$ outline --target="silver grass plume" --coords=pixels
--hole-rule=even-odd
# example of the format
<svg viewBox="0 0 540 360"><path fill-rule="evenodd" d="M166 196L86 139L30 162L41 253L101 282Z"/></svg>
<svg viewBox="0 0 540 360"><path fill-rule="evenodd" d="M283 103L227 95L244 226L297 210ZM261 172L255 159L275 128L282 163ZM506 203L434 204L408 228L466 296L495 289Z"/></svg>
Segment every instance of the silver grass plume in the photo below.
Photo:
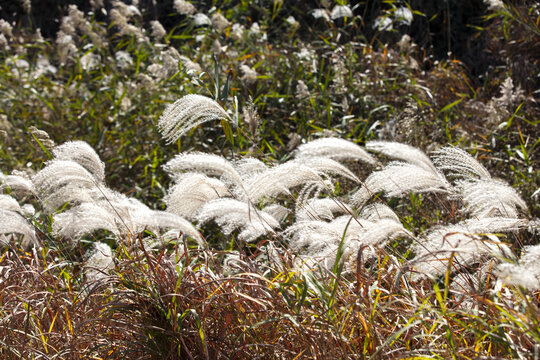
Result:
<svg viewBox="0 0 540 360"><path fill-rule="evenodd" d="M8 189L12 192L20 193L25 194L34 194L35 190L34 185L31 180L24 176L15 174L7 175L0 173L0 191Z"/></svg>
<svg viewBox="0 0 540 360"><path fill-rule="evenodd" d="M519 209L522 209L525 213L527 210L527 205L516 190L503 181L494 180L490 180L462 181L458 182L456 187L459 191L465 204L464 211L478 218L499 216L509 218L518 218L520 214Z"/></svg>
<svg viewBox="0 0 540 360"><path fill-rule="evenodd" d="M169 189L164 201L167 206L167 211L178 215L190 220L195 220L198 210L206 203L212 200L226 196L230 196L230 192L225 184L218 179L208 177L202 174L196 173L186 173L178 179L176 184Z"/></svg>
<svg viewBox="0 0 540 360"><path fill-rule="evenodd" d="M416 256L409 264L416 272L412 278L417 279L425 277L432 277L446 273L450 259L452 259L452 271L479 261L483 261L485 257L506 258L514 256L512 251L494 235L489 233L489 230L504 230L499 228L493 227L493 223L487 223L477 222L469 220L465 222L452 225L442 226L432 230L425 236L425 239L419 239L414 248Z"/></svg>
<svg viewBox="0 0 540 360"><path fill-rule="evenodd" d="M307 182L298 193L297 196L295 206L295 212L302 207L302 204L306 203L309 199L313 198L317 198L323 193L332 194L335 190L334 186L329 179L325 179L322 183L318 181Z"/></svg>
<svg viewBox="0 0 540 360"><path fill-rule="evenodd" d="M33 229L26 219L20 214L18 212L0 209L0 234L20 234L24 236L22 242L22 247L28 247L30 243L37 245L37 239L35 233ZM5 237L0 237L0 245L7 245Z"/></svg>
<svg viewBox="0 0 540 360"><path fill-rule="evenodd" d="M108 273L114 268L114 264L112 251L109 245L99 242L95 242L92 250L87 252L86 256L85 254L86 260L84 266L84 271L87 281L92 282L97 282L104 279L108 277Z"/></svg>
<svg viewBox="0 0 540 360"><path fill-rule="evenodd" d="M19 234L23 235L22 246L26 247L31 243L37 245L37 239L33 228L23 215L23 210L15 199L8 195L0 195L0 234ZM0 245L8 245L8 236L0 236Z"/></svg>
<svg viewBox="0 0 540 360"><path fill-rule="evenodd" d="M302 254L309 256L314 256L320 253L331 244L339 244L347 228L346 236L357 233L362 232L368 222L360 219L351 219L351 215L345 215L335 219L331 222L327 222L322 220L315 220L297 221L283 231L284 238L289 240L290 247L294 250Z"/></svg>
<svg viewBox="0 0 540 360"><path fill-rule="evenodd" d="M401 224L391 219L383 219L376 221L369 221L359 218L353 219L348 215L344 215L330 222L316 220L298 222L292 225L283 232L284 236L290 239L290 245L292 249L298 252L304 261L309 258L314 259L310 263L321 259L326 266L333 266L340 242L344 238L342 260L350 264L355 260L355 256L361 246L371 246L382 247L390 240L399 236L413 237Z"/></svg>
<svg viewBox="0 0 540 360"><path fill-rule="evenodd" d="M347 213L352 214L353 212L352 208L347 204L337 199L331 198L314 198L306 201L305 203L297 205L296 214L296 221L319 220L327 220L329 221L334 219L334 214L345 214Z"/></svg>
<svg viewBox="0 0 540 360"><path fill-rule="evenodd" d="M111 191L106 198L93 202L84 202L61 213L54 215L53 230L57 234L67 238L77 239L88 233L103 229L111 232L120 239L133 236L147 229L155 231L161 228L170 228L177 229L183 233L192 237L203 246L203 241L200 235L190 222L175 214L150 209L139 201Z"/></svg>
<svg viewBox="0 0 540 360"><path fill-rule="evenodd" d="M195 152L193 153L185 153L177 155L164 166L164 169L174 178L179 176L184 172L198 172L213 176L219 176L237 185L242 185L242 179L240 175L229 161L218 155Z"/></svg>
<svg viewBox="0 0 540 360"><path fill-rule="evenodd" d="M351 200L353 205L357 207L362 207L370 198L374 194L384 190L386 197L401 197L411 192L419 193L426 192L448 192L452 191L452 187L441 173L434 169L428 170L427 166L420 166L415 164L402 162L392 162L379 171L374 172L364 181L364 185L353 195Z"/></svg>
<svg viewBox="0 0 540 360"><path fill-rule="evenodd" d="M285 218L289 215L290 211L285 207L278 204L271 204L262 208L262 211L269 214L276 219L280 223L285 220Z"/></svg>
<svg viewBox="0 0 540 360"><path fill-rule="evenodd" d="M278 165L254 176L247 180L245 186L248 197L251 201L256 202L265 197L273 197L282 194L290 194L289 189L304 184L314 182L325 183L315 170L298 162L290 161L283 164Z"/></svg>
<svg viewBox="0 0 540 360"><path fill-rule="evenodd" d="M531 290L540 290L540 245L524 247L521 257L517 263L511 263L507 262L499 264L496 268L495 273L501 281L507 284L522 286Z"/></svg>
<svg viewBox="0 0 540 360"><path fill-rule="evenodd" d="M248 242L252 241L261 236L269 233L273 233L273 229L279 228L279 222L271 215L263 211L258 210L249 204L238 200L225 198L211 201L204 205L197 217L200 223L204 223L213 220L218 224L225 235L229 235L234 230L240 228L239 239Z"/></svg>
<svg viewBox="0 0 540 360"><path fill-rule="evenodd" d="M93 198L101 193L105 188L91 173L79 164L73 161L67 160L54 160L47 162L47 165L32 178L35 187L41 199L45 210L48 212L54 211L66 202L78 202L89 201Z"/></svg>
<svg viewBox="0 0 540 360"><path fill-rule="evenodd" d="M481 164L467 152L459 148L451 146L443 147L433 152L434 161L437 167L441 170L448 171L450 175L468 180L479 179L487 180L491 179L491 176L486 168Z"/></svg>
<svg viewBox="0 0 540 360"><path fill-rule="evenodd" d="M239 160L234 163L234 167L242 178L245 179L268 170L269 167L259 160L255 158L245 158Z"/></svg>
<svg viewBox="0 0 540 360"><path fill-rule="evenodd" d="M12 197L9 195L4 194L0 194L0 209L10 211L22 213L22 211L21 207L17 201L17 200Z"/></svg>
<svg viewBox="0 0 540 360"><path fill-rule="evenodd" d="M104 182L105 178L105 166L93 148L85 142L81 141L70 141L57 146L53 149L53 154L56 160L70 160L77 163L86 169L89 173L93 175L98 182Z"/></svg>
<svg viewBox="0 0 540 360"><path fill-rule="evenodd" d="M419 149L406 144L384 141L370 141L366 143L366 149L379 152L391 158L415 165L429 172L437 173L437 171L434 165L428 156L424 152Z"/></svg>
<svg viewBox="0 0 540 360"><path fill-rule="evenodd" d="M309 157L325 157L337 160L345 160L349 159L354 160L359 160L371 164L376 164L377 160L374 158L361 147L354 143L344 139L336 138L320 138L322 139L313 140L298 147L296 154L296 158Z"/></svg>
<svg viewBox="0 0 540 360"><path fill-rule="evenodd" d="M333 174L347 178L357 183L361 182L350 170L338 162L330 158L320 157L303 157L305 158L296 159L288 162L293 163L295 162L305 166L309 167L314 170L320 175L326 175Z"/></svg>
<svg viewBox="0 0 540 360"><path fill-rule="evenodd" d="M387 205L383 203L375 203L364 206L359 213L359 218L374 222L385 219L392 220L397 223L400 223L400 220L397 214Z"/></svg>
<svg viewBox="0 0 540 360"><path fill-rule="evenodd" d="M184 96L166 108L158 120L158 128L168 143L172 143L195 127L208 121L215 120L226 120L231 121L230 117L224 109L215 101L205 96L194 94L190 94Z"/></svg>
<svg viewBox="0 0 540 360"><path fill-rule="evenodd" d="M456 187L465 205L462 210L477 218L497 216L511 218L516 218L520 215L518 209L527 210L526 204L513 187L502 181L493 179L486 168L468 153L465 151L456 147L444 147L434 152L435 165L440 169L446 171L451 175L457 178Z"/></svg>

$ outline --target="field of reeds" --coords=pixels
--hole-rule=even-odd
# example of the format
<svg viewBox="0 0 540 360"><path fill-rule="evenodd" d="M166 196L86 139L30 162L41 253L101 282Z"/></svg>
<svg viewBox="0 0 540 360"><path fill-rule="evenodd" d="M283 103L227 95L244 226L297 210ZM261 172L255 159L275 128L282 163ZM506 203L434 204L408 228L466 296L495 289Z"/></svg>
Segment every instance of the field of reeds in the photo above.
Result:
<svg viewBox="0 0 540 360"><path fill-rule="evenodd" d="M0 359L540 359L540 179L538 150L540 142L540 7L535 1L485 0L412 1L184 0L164 1L104 0L48 2L13 0L0 3Z"/></svg>

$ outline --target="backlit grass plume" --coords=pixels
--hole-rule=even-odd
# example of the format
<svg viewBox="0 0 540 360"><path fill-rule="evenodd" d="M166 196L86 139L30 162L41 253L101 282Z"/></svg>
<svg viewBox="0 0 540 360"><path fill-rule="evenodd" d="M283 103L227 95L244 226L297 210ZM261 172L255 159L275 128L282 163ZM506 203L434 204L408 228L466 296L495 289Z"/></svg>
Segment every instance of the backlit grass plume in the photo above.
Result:
<svg viewBox="0 0 540 360"><path fill-rule="evenodd" d="M18 234L23 235L22 244L23 247L27 247L31 243L37 244L37 239L33 228L23 215L24 212L17 201L9 195L0 194L0 246L9 244L13 234Z"/></svg>
<svg viewBox="0 0 540 360"><path fill-rule="evenodd" d="M172 143L195 127L203 123L213 120L232 120L227 113L216 101L205 96L194 94L190 94L184 96L166 108L160 117L158 123L158 128L168 143Z"/></svg>
<svg viewBox="0 0 540 360"><path fill-rule="evenodd" d="M359 160L371 164L376 164L377 160L372 156L368 152L358 145L350 141L343 139L330 137L332 138L323 138L310 141L298 147L296 154L296 158L309 157L326 157L337 160L345 160L349 159L354 160Z"/></svg>
<svg viewBox="0 0 540 360"><path fill-rule="evenodd" d="M394 142L376 141L371 141L366 144L367 148L374 151L380 152L389 157L400 160L392 162L387 165L381 170L374 172L365 180L364 184L352 197L352 202L356 207L360 207L366 203L372 196L379 192L383 191L387 197L400 197L412 192L422 193L423 192L449 192L453 191L451 185L444 176L434 165L427 155L424 154L421 150L408 145Z"/></svg>
<svg viewBox="0 0 540 360"><path fill-rule="evenodd" d="M202 174L196 173L187 173L178 179L176 184L170 188L164 200L167 206L167 211L177 214L191 220L195 220L197 213L201 207L208 202L217 198L229 196L230 192L226 185L218 179L208 177Z"/></svg>
<svg viewBox="0 0 540 360"><path fill-rule="evenodd" d="M105 178L105 166L93 148L88 143L81 141L71 141L55 147L53 151L54 158L58 160L70 160L76 162L90 172L98 182L103 182Z"/></svg>
<svg viewBox="0 0 540 360"><path fill-rule="evenodd" d="M198 220L203 223L213 220L218 224L225 235L229 235L233 231L240 228L239 239L245 241L249 242L264 234L273 233L273 229L279 228L279 222L271 215L262 210L258 210L247 203L237 200L228 198L212 200L204 205L197 216Z"/></svg>
<svg viewBox="0 0 540 360"><path fill-rule="evenodd" d="M201 173L208 175L221 177L228 181L238 185L242 185L242 179L240 175L229 161L222 156L197 152L191 153L184 153L177 155L165 165L164 169L173 177L179 177L185 172Z"/></svg>
<svg viewBox="0 0 540 360"><path fill-rule="evenodd" d="M434 169L429 169L426 167L404 162L392 162L379 171L374 172L364 181L364 185L352 196L352 202L356 207L360 207L366 203L371 197L381 191L383 191L387 197L401 197L412 192L418 193L427 192L446 192L451 191L452 186L448 182L443 175Z"/></svg>

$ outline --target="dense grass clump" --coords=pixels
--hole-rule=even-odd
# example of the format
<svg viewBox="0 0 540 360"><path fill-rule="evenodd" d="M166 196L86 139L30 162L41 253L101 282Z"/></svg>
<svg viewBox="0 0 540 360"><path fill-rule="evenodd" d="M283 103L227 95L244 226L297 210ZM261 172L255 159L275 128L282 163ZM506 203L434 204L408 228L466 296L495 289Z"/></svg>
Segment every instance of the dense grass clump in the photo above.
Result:
<svg viewBox="0 0 540 360"><path fill-rule="evenodd" d="M179 0L159 4L97 0L82 4L59 6L58 27L47 27L41 35L38 7L29 0L0 8L0 211L0 357L4 359L66 358L133 359L182 359L535 358L540 340L538 298L540 290L538 132L537 48L539 7L533 2L475 1L462 7L455 0L422 7L423 1L390 1L382 3L247 1L200 2ZM477 39L475 46L455 39Z"/></svg>

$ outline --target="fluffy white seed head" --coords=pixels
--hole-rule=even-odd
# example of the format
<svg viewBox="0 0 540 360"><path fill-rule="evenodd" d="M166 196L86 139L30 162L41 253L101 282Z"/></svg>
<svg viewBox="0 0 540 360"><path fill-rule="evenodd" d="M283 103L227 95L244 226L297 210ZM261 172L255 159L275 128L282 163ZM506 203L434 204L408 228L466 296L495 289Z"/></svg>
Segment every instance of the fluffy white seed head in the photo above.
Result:
<svg viewBox="0 0 540 360"><path fill-rule="evenodd" d="M356 207L360 207L368 201L373 194L383 191L387 197L401 197L411 192L419 193L426 192L449 192L452 188L443 175L435 171L429 170L425 167L421 167L415 164L400 162L392 162L381 170L373 173L365 180L364 184L352 197L352 202Z"/></svg>
<svg viewBox="0 0 540 360"><path fill-rule="evenodd" d="M85 142L81 141L70 141L58 146L53 149L53 154L56 160L70 160L76 162L87 170L93 175L98 182L104 182L105 175L105 166L93 148Z"/></svg>
<svg viewBox="0 0 540 360"><path fill-rule="evenodd" d="M48 162L46 166L33 177L32 180L46 211L53 211L59 206L67 202L76 201L80 195L81 197L80 201L88 201L89 197L92 198L101 192L104 188L92 174L82 166L74 161L54 159Z"/></svg>
<svg viewBox="0 0 540 360"><path fill-rule="evenodd" d="M296 211L296 221L321 220L330 220L334 219L334 214L343 214L347 213L352 214L353 210L349 205L337 199L329 198L315 198L309 200L303 204L299 204Z"/></svg>
<svg viewBox="0 0 540 360"><path fill-rule="evenodd" d="M110 193L107 198L91 203L85 202L53 216L53 231L61 236L72 239L78 239L85 234L100 230L107 230L113 233L119 239L135 235L147 229L156 231L162 228L177 229L181 232L194 238L202 243L200 235L190 222L174 214L150 209L139 201L117 193Z"/></svg>
<svg viewBox="0 0 540 360"><path fill-rule="evenodd" d="M414 271L413 279L417 279L425 277L432 277L443 274L447 271L448 267L449 261L452 260L451 272L471 264L482 261L487 256L501 258L505 258L512 255L512 251L495 236L479 232L473 231L478 229L465 222L459 224L444 226L434 229L428 233L424 239L418 241L414 248L416 256L412 262Z"/></svg>
<svg viewBox="0 0 540 360"><path fill-rule="evenodd" d="M469 213L473 216L478 218L499 216L509 218L518 218L520 213L519 209L525 212L527 211L527 206L524 200L520 196L517 191L506 183L495 180L478 180L474 181L462 181L457 184L460 193L465 204L464 211Z"/></svg>
<svg viewBox="0 0 540 360"><path fill-rule="evenodd" d="M309 157L326 157L337 160L347 160L349 159L362 161L371 164L376 164L377 160L374 158L361 147L354 143L344 139L336 138L320 138L322 139L313 140L303 145L299 146L295 154L296 158Z"/></svg>
<svg viewBox="0 0 540 360"><path fill-rule="evenodd" d="M391 158L413 164L427 171L436 173L437 171L434 165L428 156L424 152L419 149L406 144L384 141L370 141L366 143L366 149L379 152Z"/></svg>
<svg viewBox="0 0 540 360"><path fill-rule="evenodd" d="M240 228L239 240L250 242L261 236L273 232L274 229L279 227L279 222L272 216L264 211L258 210L247 203L232 199L218 199L205 204L197 216L200 223L204 223L213 220L218 224L225 235L229 235L233 231Z"/></svg>
<svg viewBox="0 0 540 360"><path fill-rule="evenodd" d="M256 202L264 197L273 197L282 194L289 194L289 189L301 185L311 182L316 182L323 183L323 180L316 171L308 167L293 161L276 166L254 176L250 179L246 181L246 191L248 196L251 201Z"/></svg>
<svg viewBox="0 0 540 360"><path fill-rule="evenodd" d="M217 155L194 152L192 153L184 153L178 155L167 163L164 168L173 178L184 172L197 172L212 176L219 176L230 182L238 185L242 185L242 178L231 163L226 159Z"/></svg>
<svg viewBox="0 0 540 360"><path fill-rule="evenodd" d="M177 12L182 15L190 15L194 14L197 10L194 5L193 6L190 2L183 0L175 0L174 3L174 7Z"/></svg>
<svg viewBox="0 0 540 360"><path fill-rule="evenodd" d="M9 195L4 194L0 194L0 209L15 212L21 212L21 208L19 204L16 199L15 199Z"/></svg>
<svg viewBox="0 0 540 360"><path fill-rule="evenodd" d="M350 170L338 162L330 158L322 157L305 157L289 161L289 163L298 163L303 166L307 166L317 172L318 174L323 176L332 174L344 177L349 179L357 183L361 182Z"/></svg>
<svg viewBox="0 0 540 360"><path fill-rule="evenodd" d="M230 192L225 184L218 179L208 177L202 174L194 173L188 173L178 179L176 184L170 189L164 200L167 206L167 211L173 213L191 220L195 220L198 210L206 203L212 200L222 197L229 196Z"/></svg>
<svg viewBox="0 0 540 360"><path fill-rule="evenodd" d="M234 163L234 167L243 179L247 179L252 176L263 172L269 169L263 162L255 158L245 158L240 160L239 160Z"/></svg>
<svg viewBox="0 0 540 360"><path fill-rule="evenodd" d="M353 13L350 7L346 5L336 5L333 9L330 16L332 20L334 20L345 17L351 18L353 17Z"/></svg>
<svg viewBox="0 0 540 360"><path fill-rule="evenodd" d="M474 180L478 179L487 180L491 179L491 176L486 168L468 153L460 148L448 146L449 147L443 147L433 153L435 165L441 170L448 171L450 175L467 180Z"/></svg>
<svg viewBox="0 0 540 360"><path fill-rule="evenodd" d="M375 203L364 206L361 210L359 216L361 218L369 221L376 222L383 219L392 220L397 223L400 223L400 220L397 214L387 205L383 203Z"/></svg>
<svg viewBox="0 0 540 360"><path fill-rule="evenodd" d="M503 263L498 265L495 272L498 277L505 283L515 285L522 286L528 289L535 290L540 289L540 245L534 245L525 247L518 263Z"/></svg>
<svg viewBox="0 0 540 360"><path fill-rule="evenodd" d="M226 120L231 121L230 117L227 113L216 101L205 96L194 94L190 94L182 97L172 104L168 105L158 120L158 128L163 136L169 144L173 142L197 126L208 121L215 120Z"/></svg>
<svg viewBox="0 0 540 360"><path fill-rule="evenodd" d="M114 263L112 251L109 245L104 243L98 242L94 243L94 247L86 256L87 258L84 265L84 271L87 281L91 282L95 282L99 281L108 277L108 273L114 268Z"/></svg>
<svg viewBox="0 0 540 360"><path fill-rule="evenodd" d="M37 239L33 228L23 216L18 212L0 208L0 234L19 234L23 235L22 244L23 247L27 247L31 243L37 245ZM9 235L4 237L0 237L0 245L8 245L5 240L9 239ZM9 205L13 207L13 204Z"/></svg>

